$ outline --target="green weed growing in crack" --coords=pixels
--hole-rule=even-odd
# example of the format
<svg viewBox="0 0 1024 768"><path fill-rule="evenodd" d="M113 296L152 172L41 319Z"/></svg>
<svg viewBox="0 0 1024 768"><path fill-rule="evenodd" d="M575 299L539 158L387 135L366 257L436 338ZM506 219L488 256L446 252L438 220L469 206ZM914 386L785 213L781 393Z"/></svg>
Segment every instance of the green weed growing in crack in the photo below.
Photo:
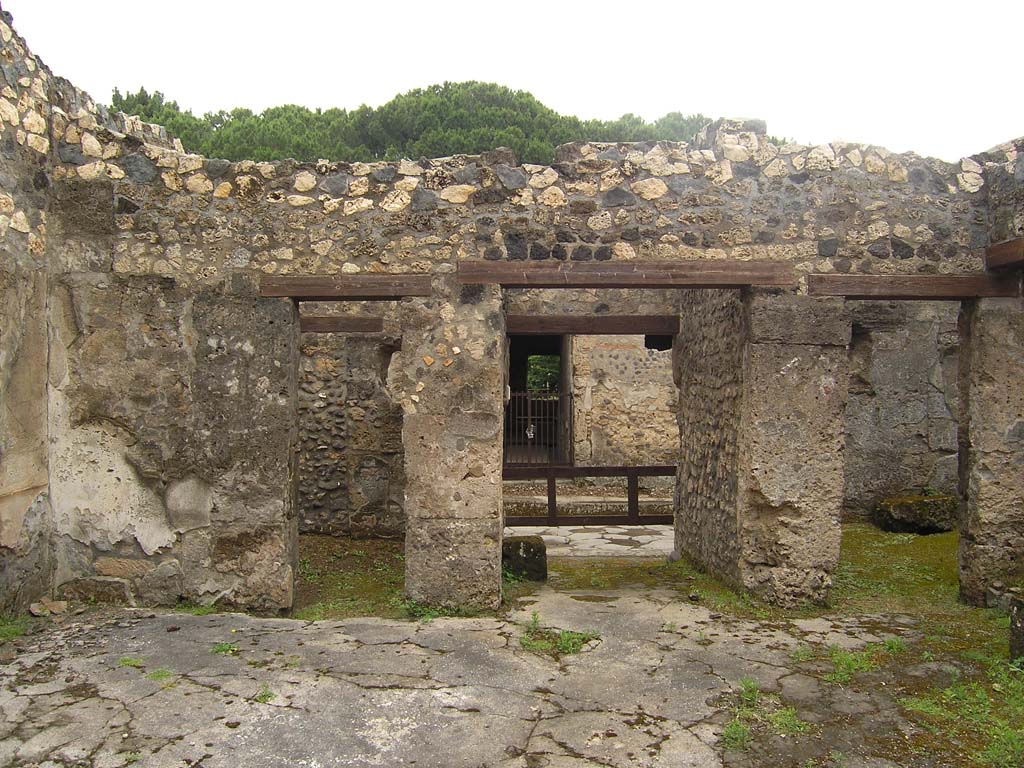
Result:
<svg viewBox="0 0 1024 768"><path fill-rule="evenodd" d="M833 671L824 676L827 681L840 685L845 685L850 682L854 674L875 671L879 667L877 659L878 645L869 645L861 651L849 651L833 644L829 649L829 658L833 665Z"/></svg>
<svg viewBox="0 0 1024 768"><path fill-rule="evenodd" d="M257 694L253 697L253 701L263 704L267 704L276 698L276 694L270 689L268 685L264 683L261 686Z"/></svg>
<svg viewBox="0 0 1024 768"><path fill-rule="evenodd" d="M213 645L210 650L211 653L222 655L235 656L239 654L239 648L237 644L226 642L221 642Z"/></svg>
<svg viewBox="0 0 1024 768"><path fill-rule="evenodd" d="M802 645L791 651L789 655L791 660L795 663L802 663L810 661L816 658L817 652L813 646L809 645Z"/></svg>
<svg viewBox="0 0 1024 768"><path fill-rule="evenodd" d="M132 752L126 754L124 758L124 763L127 765L131 765L137 763L141 760L141 754L137 752Z"/></svg>
<svg viewBox="0 0 1024 768"><path fill-rule="evenodd" d="M905 641L899 637L893 637L885 640L883 645L886 652L892 655L896 655L904 653L907 651L908 647Z"/></svg>
<svg viewBox="0 0 1024 768"><path fill-rule="evenodd" d="M756 679L744 677L738 680L737 702L733 718L724 728L721 738L722 747L728 751L743 751L749 746L757 730L768 731L779 736L793 736L808 732L812 726L800 719L794 707L783 706L777 695L762 692Z"/></svg>
<svg viewBox="0 0 1024 768"><path fill-rule="evenodd" d="M141 669L144 665L144 660L140 658L127 656L122 656L118 662L118 666L124 668L130 668Z"/></svg>
<svg viewBox="0 0 1024 768"><path fill-rule="evenodd" d="M171 670L161 667L153 670L146 675L147 679L157 682L161 682L171 678L175 675Z"/></svg>
<svg viewBox="0 0 1024 768"><path fill-rule="evenodd" d="M524 650L541 655L547 655L556 658L579 653L587 643L600 638L596 632L577 632L569 630L560 630L548 629L541 627L538 612L533 612L530 622L526 626L520 638L520 645Z"/></svg>
<svg viewBox="0 0 1024 768"><path fill-rule="evenodd" d="M408 598L401 603L408 617L427 623L437 618L446 617L461 617L474 615L473 612L458 608L453 608L445 606L434 606L421 604Z"/></svg>
<svg viewBox="0 0 1024 768"><path fill-rule="evenodd" d="M734 719L727 724L723 730L721 737L721 744L726 751L743 751L748 748L751 740L751 732L750 727L738 719Z"/></svg>

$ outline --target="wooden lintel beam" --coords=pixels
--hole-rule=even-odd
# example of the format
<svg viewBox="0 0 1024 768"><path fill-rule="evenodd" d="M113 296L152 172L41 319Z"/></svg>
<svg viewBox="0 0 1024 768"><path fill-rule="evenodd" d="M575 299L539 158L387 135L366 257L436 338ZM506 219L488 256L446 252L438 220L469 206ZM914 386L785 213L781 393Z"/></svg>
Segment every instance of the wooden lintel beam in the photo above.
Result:
<svg viewBox="0 0 1024 768"><path fill-rule="evenodd" d="M628 335L641 334L674 335L679 331L679 317L675 315L585 315L575 316L515 315L506 316L506 329L508 334L535 335Z"/></svg>
<svg viewBox="0 0 1024 768"><path fill-rule="evenodd" d="M792 263L776 261L704 260L678 261L524 262L507 262L467 260L458 263L458 279L461 284L496 284L511 288L738 288L750 286L794 287L797 283L797 275Z"/></svg>
<svg viewBox="0 0 1024 768"><path fill-rule="evenodd" d="M426 297L431 295L433 278L429 275L360 274L356 275L319 276L264 276L260 285L260 295L264 297L285 297L303 301L359 300L395 300L407 297Z"/></svg>
<svg viewBox="0 0 1024 768"><path fill-rule="evenodd" d="M985 252L985 263L986 269L1014 268L1024 268L1024 238L1018 238L989 246Z"/></svg>
<svg viewBox="0 0 1024 768"><path fill-rule="evenodd" d="M849 299L872 300L956 300L987 297L1017 297L1020 293L1020 279L1016 276L1001 276L985 274L955 275L875 275L813 274L808 276L808 293L813 296L840 296Z"/></svg>
<svg viewBox="0 0 1024 768"><path fill-rule="evenodd" d="M300 331L306 333L379 333L383 331L384 321L382 317L349 316L300 316Z"/></svg>

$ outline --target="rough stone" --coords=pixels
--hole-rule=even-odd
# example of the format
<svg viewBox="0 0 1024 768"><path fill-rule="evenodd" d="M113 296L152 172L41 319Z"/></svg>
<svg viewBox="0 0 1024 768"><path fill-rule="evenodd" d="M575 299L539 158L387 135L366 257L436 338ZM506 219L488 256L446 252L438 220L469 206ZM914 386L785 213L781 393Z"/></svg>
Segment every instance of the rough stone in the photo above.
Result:
<svg viewBox="0 0 1024 768"><path fill-rule="evenodd" d="M502 541L502 569L517 577L531 581L547 581L547 566L546 547L543 538L539 536L505 536Z"/></svg>
<svg viewBox="0 0 1024 768"><path fill-rule="evenodd" d="M956 529L959 500L951 496L934 496L909 493L902 496L886 498L879 501L875 508L873 518L877 525L886 531L927 534L950 531Z"/></svg>

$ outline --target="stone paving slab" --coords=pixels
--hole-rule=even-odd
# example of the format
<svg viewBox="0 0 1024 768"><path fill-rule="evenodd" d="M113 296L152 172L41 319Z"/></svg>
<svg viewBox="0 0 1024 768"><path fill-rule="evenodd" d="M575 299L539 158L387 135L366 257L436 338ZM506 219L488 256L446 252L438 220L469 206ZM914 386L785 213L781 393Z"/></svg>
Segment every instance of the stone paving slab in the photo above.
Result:
<svg viewBox="0 0 1024 768"><path fill-rule="evenodd" d="M0 672L0 766L200 766L204 768L376 766L416 765L425 768L551 768L601 765L616 768L713 768L724 763L717 739L728 716L727 695L743 675L756 678L764 691L781 691L815 723L836 719L849 729L849 717L896 718L895 704L881 697L827 689L814 668L795 670L789 654L798 646L841 637L853 649L880 635L854 620L825 620L802 628L797 622L762 623L724 618L663 589L563 592L544 587L503 618L437 619L428 623L368 618L319 622L256 618L239 614L194 615L123 610L108 618L84 616L25 641L18 655L5 654ZM523 651L518 640L534 613L542 626L598 632L582 653L557 660ZM894 622L896 634L913 635L911 626Z"/></svg>
<svg viewBox="0 0 1024 768"><path fill-rule="evenodd" d="M635 557L664 559L672 553L674 546L674 530L672 525L644 525L640 526L521 526L505 528L504 536L539 535L545 540L548 556L567 557Z"/></svg>

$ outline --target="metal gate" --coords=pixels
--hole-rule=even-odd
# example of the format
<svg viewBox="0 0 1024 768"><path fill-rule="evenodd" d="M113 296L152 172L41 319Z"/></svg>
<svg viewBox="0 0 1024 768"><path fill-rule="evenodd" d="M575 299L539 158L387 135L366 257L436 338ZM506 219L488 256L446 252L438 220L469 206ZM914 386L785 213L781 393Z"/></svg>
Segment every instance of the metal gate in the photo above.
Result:
<svg viewBox="0 0 1024 768"><path fill-rule="evenodd" d="M504 466L565 466L572 464L572 398L570 393L543 390L539 391L512 392L505 413L504 450Z"/></svg>

